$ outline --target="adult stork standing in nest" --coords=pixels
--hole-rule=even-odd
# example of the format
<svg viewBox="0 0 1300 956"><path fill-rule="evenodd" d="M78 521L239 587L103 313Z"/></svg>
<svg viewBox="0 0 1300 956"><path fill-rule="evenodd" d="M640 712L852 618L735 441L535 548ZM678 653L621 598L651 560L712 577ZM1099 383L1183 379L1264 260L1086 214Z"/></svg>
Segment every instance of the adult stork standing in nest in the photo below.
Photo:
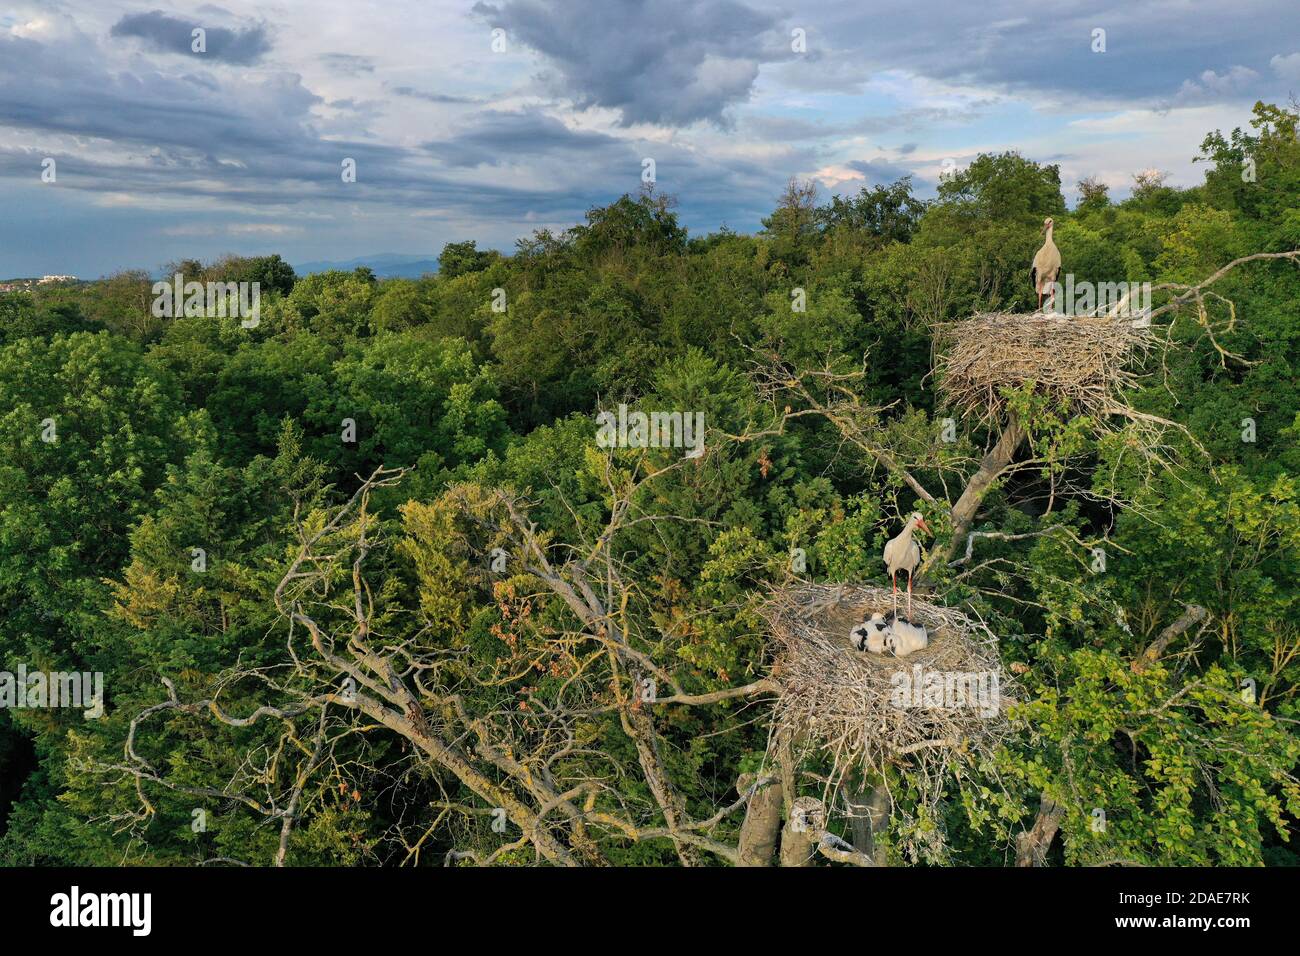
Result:
<svg viewBox="0 0 1300 956"><path fill-rule="evenodd" d="M932 533L920 512L915 512L909 518L900 534L886 543L882 556L893 581L893 615L897 617L897 573L901 570L906 570L908 576L907 589L907 612L909 619L911 614L912 576L921 559L921 547L914 539L914 530L919 528L927 533Z"/></svg>
<svg viewBox="0 0 1300 956"><path fill-rule="evenodd" d="M1042 311L1042 301L1045 293L1050 293L1049 308L1055 305L1055 284L1062 264L1060 253L1053 240L1053 221L1050 217L1044 220L1045 241L1034 257L1031 269L1031 280L1038 295L1038 309Z"/></svg>

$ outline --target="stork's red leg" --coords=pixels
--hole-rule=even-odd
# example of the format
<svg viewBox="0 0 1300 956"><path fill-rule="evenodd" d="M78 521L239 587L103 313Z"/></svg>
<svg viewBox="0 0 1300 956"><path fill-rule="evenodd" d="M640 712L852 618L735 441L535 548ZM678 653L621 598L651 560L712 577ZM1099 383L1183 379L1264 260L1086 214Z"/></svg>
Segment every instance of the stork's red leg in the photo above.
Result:
<svg viewBox="0 0 1300 956"><path fill-rule="evenodd" d="M911 620L912 610L912 571L909 569L908 576L907 593L908 615L909 622Z"/></svg>

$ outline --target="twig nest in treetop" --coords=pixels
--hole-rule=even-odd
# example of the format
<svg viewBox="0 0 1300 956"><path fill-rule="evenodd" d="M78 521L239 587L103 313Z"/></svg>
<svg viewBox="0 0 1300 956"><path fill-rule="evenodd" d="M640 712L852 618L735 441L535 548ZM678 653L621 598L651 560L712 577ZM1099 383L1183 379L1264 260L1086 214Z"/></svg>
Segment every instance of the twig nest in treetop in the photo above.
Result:
<svg viewBox="0 0 1300 956"><path fill-rule="evenodd" d="M775 591L764 612L777 646L772 672L781 687L774 709L775 732L803 752L816 748L832 761L822 802L828 807L836 805L834 789L854 770L880 775L889 768L900 768L927 803L936 804L953 763L987 756L1013 733L1007 708L1017 700L1014 679L1002 666L996 638L985 625L960 611L914 596L911 619L928 631L929 645L903 658L857 652L849 635L855 626L877 612L888 614L894 601L889 587L810 584Z"/></svg>
<svg viewBox="0 0 1300 956"><path fill-rule="evenodd" d="M1089 317L1048 314L982 313L961 321L941 324L935 328L935 372L938 388L949 407L976 421L1002 418L1007 400L1002 390L1031 384L1035 392L1065 406L1073 412L1101 419L1123 403L1122 394L1138 380L1134 366L1156 342L1149 329L1138 326L1132 317Z"/></svg>

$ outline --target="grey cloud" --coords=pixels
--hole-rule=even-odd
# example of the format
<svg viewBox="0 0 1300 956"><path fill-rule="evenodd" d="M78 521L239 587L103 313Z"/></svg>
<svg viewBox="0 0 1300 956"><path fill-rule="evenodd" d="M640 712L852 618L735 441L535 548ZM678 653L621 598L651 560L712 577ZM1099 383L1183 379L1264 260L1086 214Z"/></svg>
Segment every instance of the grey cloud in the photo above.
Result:
<svg viewBox="0 0 1300 956"><path fill-rule="evenodd" d="M859 134L873 134L903 131L911 133L927 130L938 125L963 125L976 121L993 105L993 101L983 99L966 102L960 108L928 107L909 109L885 115L866 116L845 125L845 132Z"/></svg>
<svg viewBox="0 0 1300 956"><path fill-rule="evenodd" d="M309 109L322 100L303 86L297 74L275 73L231 78L223 83L209 73L168 74L156 70L111 72L82 39L52 45L0 33L0 85L8 91L0 101L0 123L23 128L103 138L112 142L186 147L208 154L216 148L230 150L263 147L276 141L289 142L308 134ZM27 82L30 76L42 76L42 83Z"/></svg>
<svg viewBox="0 0 1300 956"><path fill-rule="evenodd" d="M150 12L124 15L111 29L111 36L136 38L144 42L145 46L155 51L193 56L201 55L234 64L248 65L257 61L271 48L265 25L260 24L241 29L230 29L191 19L181 19L156 10ZM205 54L192 53L193 31L197 27L205 30Z"/></svg>
<svg viewBox="0 0 1300 956"><path fill-rule="evenodd" d="M965 124L978 119L989 105L989 100L971 101L962 109L950 109L934 107L902 110L891 114L862 116L856 119L830 123L787 116L746 115L741 124L742 131L768 141L807 142L831 140L841 137L903 132L914 134L942 124ZM901 155L909 155L918 148L917 142L909 142L898 148Z"/></svg>
<svg viewBox="0 0 1300 956"><path fill-rule="evenodd" d="M865 175L870 185L891 183L908 175L913 175L911 171L882 158L878 157L871 160L857 160L847 163L848 167Z"/></svg>
<svg viewBox="0 0 1300 956"><path fill-rule="evenodd" d="M560 121L539 111L502 112L489 110L477 114L466 129L453 138L425 143L425 150L453 166L467 167L533 160L540 156L559 153L582 154L591 163L599 152L606 162L616 154L626 163L639 169L639 160L628 143L602 133L572 130Z"/></svg>
<svg viewBox="0 0 1300 956"><path fill-rule="evenodd" d="M507 37L540 52L559 73L553 80L556 89L581 107L598 106L618 110L625 125L642 122L680 126L703 120L727 124L726 109L749 98L761 63L791 56L787 40L774 33L779 21L774 15L732 0L663 0L652 5L636 0L508 0L498 5L478 1L472 10L480 19L507 31Z"/></svg>
<svg viewBox="0 0 1300 956"><path fill-rule="evenodd" d="M1096 108L1123 106L1160 107L1181 96L1184 103L1286 97L1272 77L1271 59L1279 54L1278 38L1300 36L1300 5L1291 0L1239 0L1233 4L1133 3L1129 0L1108 0L1083 6L1075 0L1036 0L1033 17L1026 17L1024 0L985 0L978 4L947 4L939 17L932 5L863 0L852 4L819 6L809 10L809 47L826 55L799 59L780 67L778 79L800 90L856 92L882 71L899 71L942 81L1005 91L1045 105L1058 101ZM1206 70L1218 77L1231 76L1234 67L1248 68L1259 74L1248 82L1204 83ZM1093 52L1093 30L1105 30L1105 52Z"/></svg>
<svg viewBox="0 0 1300 956"><path fill-rule="evenodd" d="M339 53L326 53L321 58L322 62L335 72L346 75L355 76L365 73L369 74L374 72L375 66L373 57Z"/></svg>
<svg viewBox="0 0 1300 956"><path fill-rule="evenodd" d="M832 126L823 122L805 119L800 117L756 115L747 115L741 123L741 128L746 132L767 140L799 141L820 139L843 132L843 126Z"/></svg>
<svg viewBox="0 0 1300 956"><path fill-rule="evenodd" d="M395 94L439 104L467 104L481 102L481 100L471 97L423 91L409 86L390 87L391 92Z"/></svg>
<svg viewBox="0 0 1300 956"><path fill-rule="evenodd" d="M1279 54L1275 55L1270 59L1269 64L1275 74L1284 81L1293 82L1300 82L1300 51L1285 55Z"/></svg>
<svg viewBox="0 0 1300 956"><path fill-rule="evenodd" d="M353 115L346 120L348 124L344 129L355 129L355 123L359 120L381 115L386 112L388 105L387 101L378 99L358 99L350 97L331 101L327 103L330 108Z"/></svg>
<svg viewBox="0 0 1300 956"><path fill-rule="evenodd" d="M591 131L574 130L538 110L480 112L458 122L448 136L421 149L376 142L359 121L333 128L314 111L325 102L292 73L173 73L135 68L110 69L99 46L83 36L44 43L0 33L0 87L10 92L0 100L0 126L21 130L0 147L0 178L35 181L41 156L54 155L59 161L58 193L122 196L114 211L124 225L165 214L132 210L130 196L149 201L183 200L184 213L167 227L237 215L242 208L297 207L314 215L373 209L376 222L400 219L414 209L437 209L438 215L479 223L484 231L526 233L530 222L574 222L589 208L639 188L642 155L655 156L662 189L689 197L683 220L713 227L719 221L754 224L767 212L787 169L735 161L719 162L670 144L642 144ZM111 142L113 150L87 149L64 155L54 143L65 135ZM520 177L473 173L473 167L508 164L525 171ZM357 160L357 183L342 184L339 164L345 156ZM362 105L338 99L336 110ZM39 84L24 80L33 75L47 78Z"/></svg>
<svg viewBox="0 0 1300 956"><path fill-rule="evenodd" d="M1185 80L1177 93L1168 105L1172 106L1191 105L1222 100L1244 93L1254 87L1260 78L1257 72L1249 68L1238 65L1221 73L1211 69L1203 71L1197 78Z"/></svg>

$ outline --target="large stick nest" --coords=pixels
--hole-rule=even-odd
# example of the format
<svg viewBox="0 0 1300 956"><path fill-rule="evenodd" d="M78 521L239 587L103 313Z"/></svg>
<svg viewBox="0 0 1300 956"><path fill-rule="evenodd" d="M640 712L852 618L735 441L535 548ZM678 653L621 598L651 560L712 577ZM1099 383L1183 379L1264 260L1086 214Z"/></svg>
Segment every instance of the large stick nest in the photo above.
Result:
<svg viewBox="0 0 1300 956"><path fill-rule="evenodd" d="M1130 318L1064 316L1057 314L1021 314L983 313L961 321L942 324L936 328L936 372L939 388L949 406L978 420L1001 420L1007 400L1003 390L1030 385L1037 392L1069 408L1071 412L1101 419L1123 404L1122 394L1136 383L1135 360L1143 356L1155 341L1147 328L1136 326Z"/></svg>
<svg viewBox="0 0 1300 956"><path fill-rule="evenodd" d="M989 756L1012 732L1007 708L1016 701L1016 686L1002 668L996 637L985 625L960 612L914 596L911 619L927 628L931 643L924 649L902 658L856 651L851 645L850 630L875 612L888 614L893 607L891 588L868 586L806 585L776 592L764 611L778 648L773 672L782 689L775 706L774 732L800 749L817 748L831 757L827 796L852 771L885 778L890 768L903 768L925 803L936 804L953 764ZM985 692L976 700L956 687L974 687L962 675L977 675ZM945 694L938 683L929 684L936 696L927 699L922 690L928 681L948 681L953 689ZM911 699L899 698L900 685L910 689ZM905 612L905 595L899 595L899 613Z"/></svg>

